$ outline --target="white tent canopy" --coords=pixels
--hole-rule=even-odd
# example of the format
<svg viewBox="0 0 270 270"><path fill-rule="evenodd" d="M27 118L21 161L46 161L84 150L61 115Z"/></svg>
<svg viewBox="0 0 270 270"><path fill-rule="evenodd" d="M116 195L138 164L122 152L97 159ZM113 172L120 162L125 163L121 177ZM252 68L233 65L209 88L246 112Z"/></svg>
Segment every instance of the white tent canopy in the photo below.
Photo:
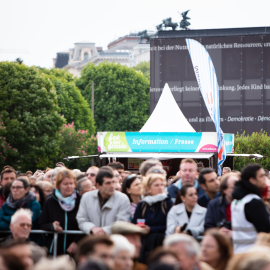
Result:
<svg viewBox="0 0 270 270"><path fill-rule="evenodd" d="M154 110L149 118L145 124L139 132L196 132L193 128L189 123L183 114L181 110L177 104L169 88L168 84L166 84L157 104Z"/></svg>

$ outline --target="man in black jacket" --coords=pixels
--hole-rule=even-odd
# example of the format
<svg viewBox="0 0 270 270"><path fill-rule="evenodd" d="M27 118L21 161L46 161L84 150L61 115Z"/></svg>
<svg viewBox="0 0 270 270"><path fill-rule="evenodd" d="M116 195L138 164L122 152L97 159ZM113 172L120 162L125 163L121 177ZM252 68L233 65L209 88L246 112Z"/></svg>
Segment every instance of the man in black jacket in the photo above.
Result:
<svg viewBox="0 0 270 270"><path fill-rule="evenodd" d="M224 233L231 238L232 237L231 224L231 203L233 200L232 194L234 189L235 183L240 178L234 173L229 173L224 175L221 179L220 190L220 196L210 201L207 208L207 214L206 212L205 222L204 226L205 230L212 228L218 227Z"/></svg>
<svg viewBox="0 0 270 270"><path fill-rule="evenodd" d="M198 179L199 183L205 192L205 194L201 196L198 195L199 199L198 200L198 204L203 207L207 208L209 202L213 199L219 197L219 192L220 182L217 178L217 175L214 169L210 168L206 168L202 170L201 171Z"/></svg>
<svg viewBox="0 0 270 270"><path fill-rule="evenodd" d="M248 248L252 246L256 239L257 233L261 232L270 233L270 226L269 215L261 198L261 194L260 189L265 188L265 181L266 177L264 169L258 164L248 164L242 171L241 176L241 180L236 183L233 195L234 200L231 207L232 217L233 240L234 246L234 253L240 253L245 252Z"/></svg>

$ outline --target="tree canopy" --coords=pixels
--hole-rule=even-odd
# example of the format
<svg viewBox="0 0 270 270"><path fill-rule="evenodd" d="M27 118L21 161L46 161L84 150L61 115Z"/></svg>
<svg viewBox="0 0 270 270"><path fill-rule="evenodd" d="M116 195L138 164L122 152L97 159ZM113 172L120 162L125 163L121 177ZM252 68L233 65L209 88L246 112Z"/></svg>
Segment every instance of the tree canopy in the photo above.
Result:
<svg viewBox="0 0 270 270"><path fill-rule="evenodd" d="M72 74L62 69L50 69L40 68L41 72L47 75L49 80L52 82L55 88L58 101L58 105L60 108L60 114L63 115L68 124L74 122L74 125L77 130L82 129L88 130L90 134L94 134L95 130L94 123L91 111L87 102L76 85L75 84L75 80Z"/></svg>
<svg viewBox="0 0 270 270"><path fill-rule="evenodd" d="M97 131L138 131L145 123L149 116L149 82L142 73L135 70L119 64L104 62L106 63L101 63L97 66L91 63L84 67L81 73L81 77L75 82L80 89L82 94L90 105L92 99L91 97L92 81L94 81L95 87L94 100L95 104L94 111L94 115Z"/></svg>
<svg viewBox="0 0 270 270"><path fill-rule="evenodd" d="M134 67L133 68L138 71L141 71L146 78L150 81L150 61L146 62L142 62L137 65Z"/></svg>
<svg viewBox="0 0 270 270"><path fill-rule="evenodd" d="M245 166L250 163L257 163L261 164L264 168L270 170L270 138L266 132L264 131L260 131L262 132L255 132L250 135L246 135L245 132L241 135L237 133L234 144L235 146L235 153L238 154L259 154L264 156L264 158L260 159L249 158L243 157L234 157L234 169L237 170L241 171L241 169Z"/></svg>
<svg viewBox="0 0 270 270"><path fill-rule="evenodd" d="M36 67L28 67L23 64L8 62L0 62L0 115L3 128L5 139L2 139L5 143L18 151L19 155L15 158L10 158L13 156L7 156L5 162L10 165L20 164L21 169L32 169L45 157L53 155L57 152L58 142L57 134L65 121L64 117L60 117L56 93L52 82L46 78L46 75L41 73Z"/></svg>

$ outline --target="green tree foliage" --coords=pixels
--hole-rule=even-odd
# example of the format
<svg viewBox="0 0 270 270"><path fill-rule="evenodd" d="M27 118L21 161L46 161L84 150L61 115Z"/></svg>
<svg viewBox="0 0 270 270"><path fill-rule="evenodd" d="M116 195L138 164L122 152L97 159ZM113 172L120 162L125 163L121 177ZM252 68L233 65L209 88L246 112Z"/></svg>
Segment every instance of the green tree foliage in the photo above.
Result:
<svg viewBox="0 0 270 270"><path fill-rule="evenodd" d="M94 115L96 126L98 131L138 131L144 124L149 116L149 81L139 72L137 72L133 69L113 63L102 63L97 66L95 66L92 62L81 71L81 76L76 83L81 90L82 94L90 105L91 103L91 99L92 79L95 84L95 100Z"/></svg>
<svg viewBox="0 0 270 270"><path fill-rule="evenodd" d="M23 64L8 62L0 62L0 114L5 130L6 143L18 150L19 156L14 160L7 160L7 164L15 166L18 161L21 170L35 169L43 159L57 154L58 144L58 138L57 134L65 121L65 119L59 115L59 108L57 104L57 100L55 90L53 84L36 67L28 67Z"/></svg>
<svg viewBox="0 0 270 270"><path fill-rule="evenodd" d="M87 102L82 95L80 91L75 84L73 75L66 71L62 69L53 69L49 70L44 68L40 68L41 72L47 74L48 79L52 82L56 90L57 97L58 101L58 105L60 108L60 114L64 116L68 124L69 123L74 122L76 129L84 129L88 130L93 135L95 131L94 123L91 111Z"/></svg>
<svg viewBox="0 0 270 270"><path fill-rule="evenodd" d="M1 121L1 117L0 120L0 168L9 163L6 162L11 162L18 156L18 152L17 149L13 148L7 141L6 136L5 138L6 133L6 129L3 122Z"/></svg>
<svg viewBox="0 0 270 270"><path fill-rule="evenodd" d="M150 81L150 61L146 62L142 62L138 64L138 65L134 67L135 70L140 71L141 71L146 78Z"/></svg>
<svg viewBox="0 0 270 270"><path fill-rule="evenodd" d="M270 138L265 131L262 131L258 133L256 132L252 133L252 135L246 135L245 132L241 135L237 133L235 137L235 153L238 154L259 154L264 156L264 158L258 160L258 159L249 158L241 157L235 157L234 160L234 169L237 170L241 171L241 169L245 166L250 163L257 163L261 164L264 168L270 170Z"/></svg>
<svg viewBox="0 0 270 270"><path fill-rule="evenodd" d="M65 123L60 131L60 138L59 153L57 161L64 161L67 166L74 168L82 168L87 165L91 164L92 159L88 158L83 158L74 160L67 163L63 158L70 156L81 156L94 155L98 153L97 138L91 134L88 130L80 130L76 131L74 127L74 123L65 125Z"/></svg>

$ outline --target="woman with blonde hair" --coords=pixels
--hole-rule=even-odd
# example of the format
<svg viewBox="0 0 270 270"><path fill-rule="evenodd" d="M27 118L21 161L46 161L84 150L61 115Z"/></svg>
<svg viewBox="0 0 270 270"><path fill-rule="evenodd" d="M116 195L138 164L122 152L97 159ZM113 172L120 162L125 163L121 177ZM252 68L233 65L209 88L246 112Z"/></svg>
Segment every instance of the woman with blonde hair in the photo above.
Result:
<svg viewBox="0 0 270 270"><path fill-rule="evenodd" d="M67 169L64 169L59 171L56 177L55 184L56 188L51 197L50 195L45 202L42 213L39 220L40 229L44 230L60 232L64 230L79 230L78 224L76 218L81 198L81 196L77 193L76 189L77 183L75 175L72 171ZM74 254L77 249L77 242L83 237L80 235L71 235L61 234L58 236L57 255L67 254ZM51 255L53 248L53 234L49 234L47 238L47 247Z"/></svg>
<svg viewBox="0 0 270 270"><path fill-rule="evenodd" d="M169 196L165 192L166 180L162 174L149 174L144 178L143 183L143 197L142 201L138 203L132 222L148 230L149 234L146 236L142 237L142 246L140 259L143 263L147 256L152 250L158 246L161 246L165 235L166 227L166 221L167 215L173 204Z"/></svg>

